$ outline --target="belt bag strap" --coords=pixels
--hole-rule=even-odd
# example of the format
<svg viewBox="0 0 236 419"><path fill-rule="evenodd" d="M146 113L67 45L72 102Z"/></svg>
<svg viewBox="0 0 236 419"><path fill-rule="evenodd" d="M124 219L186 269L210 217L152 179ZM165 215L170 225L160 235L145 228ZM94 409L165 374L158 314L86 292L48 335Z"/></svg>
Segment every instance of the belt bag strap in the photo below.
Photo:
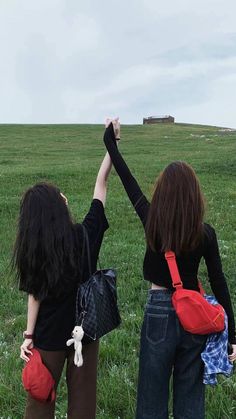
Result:
<svg viewBox="0 0 236 419"><path fill-rule="evenodd" d="M172 281L172 284L175 289L179 289L183 288L183 284L179 274L179 272L176 261L175 254L175 253L171 251L167 251L166 253L165 251L165 258L167 262L169 269Z"/></svg>
<svg viewBox="0 0 236 419"><path fill-rule="evenodd" d="M165 253L165 258L167 262L169 269L172 281L172 284L175 289L181 289L183 288L183 284L181 279L176 261L175 253L172 251L168 251L166 252ZM204 295L205 293L200 281L198 281L198 285L200 290L201 295Z"/></svg>

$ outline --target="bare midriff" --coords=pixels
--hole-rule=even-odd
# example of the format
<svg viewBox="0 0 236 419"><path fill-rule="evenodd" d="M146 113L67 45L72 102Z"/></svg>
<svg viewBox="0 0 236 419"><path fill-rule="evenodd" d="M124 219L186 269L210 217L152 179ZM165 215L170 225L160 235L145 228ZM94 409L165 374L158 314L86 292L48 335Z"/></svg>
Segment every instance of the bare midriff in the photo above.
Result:
<svg viewBox="0 0 236 419"><path fill-rule="evenodd" d="M154 284L155 283L151 283L151 289L162 290L167 290L168 288Z"/></svg>

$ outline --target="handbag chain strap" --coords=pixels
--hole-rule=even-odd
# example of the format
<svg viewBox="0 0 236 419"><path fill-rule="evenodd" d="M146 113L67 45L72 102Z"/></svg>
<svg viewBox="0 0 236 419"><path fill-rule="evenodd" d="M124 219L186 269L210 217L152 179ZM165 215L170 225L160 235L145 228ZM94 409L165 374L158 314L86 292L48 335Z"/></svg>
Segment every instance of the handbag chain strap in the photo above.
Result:
<svg viewBox="0 0 236 419"><path fill-rule="evenodd" d="M92 271L91 256L90 250L89 239L87 231L84 225L82 224L81 224L83 232L83 244L81 256L81 264L82 268L81 271L81 275L85 274L84 273L85 259L85 248L87 252L87 258L89 273L89 277L93 276L92 275ZM76 303L76 323L77 325L81 324L82 325L83 324L83 320L85 316L86 312L85 308L84 307L82 311L79 316L78 314L79 310L79 302L78 300L80 285L77 290ZM100 271L101 267L99 257L98 260Z"/></svg>
<svg viewBox="0 0 236 419"><path fill-rule="evenodd" d="M84 238L83 243L82 260L83 268L82 272L84 273L85 255L85 246L86 248L87 253L87 257L89 272L89 278L92 274L91 259L90 248L88 234L86 229L84 225L82 223L83 234Z"/></svg>
<svg viewBox="0 0 236 419"><path fill-rule="evenodd" d="M82 267L80 271L82 277L84 273L85 259L85 248L87 252L87 257L89 272L89 277L92 275L91 260L89 241L87 231L84 225L82 224L81 224L83 232L83 244L81 256L81 267ZM79 299L80 283L77 290L76 301L76 306L75 310L76 316L76 325L83 325L83 321L86 313L85 306L82 311L79 315Z"/></svg>
<svg viewBox="0 0 236 419"><path fill-rule="evenodd" d="M86 229L84 225L82 224L83 233L84 237L83 243L82 260L83 267L84 267L85 259L85 244L86 246L87 253L89 272L89 276L92 276L92 270L91 257L89 241L88 234ZM102 269L99 256L97 262L98 260L99 269L102 270ZM82 271L83 273L83 268Z"/></svg>

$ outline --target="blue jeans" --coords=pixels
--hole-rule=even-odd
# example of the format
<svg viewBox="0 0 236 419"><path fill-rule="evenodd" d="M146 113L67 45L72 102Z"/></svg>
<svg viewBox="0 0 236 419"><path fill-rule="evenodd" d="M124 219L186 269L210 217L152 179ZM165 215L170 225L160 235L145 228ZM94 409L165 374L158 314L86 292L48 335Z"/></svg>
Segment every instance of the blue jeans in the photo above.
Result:
<svg viewBox="0 0 236 419"><path fill-rule="evenodd" d="M139 366L139 375L136 419L168 419L169 382L173 372L173 413L175 419L203 419L205 416L204 401L203 364L200 355L206 343L206 336L194 335L185 331L182 327L177 317L171 301L172 293L167 290L150 290L146 307L145 312L141 335L141 342Z"/></svg>

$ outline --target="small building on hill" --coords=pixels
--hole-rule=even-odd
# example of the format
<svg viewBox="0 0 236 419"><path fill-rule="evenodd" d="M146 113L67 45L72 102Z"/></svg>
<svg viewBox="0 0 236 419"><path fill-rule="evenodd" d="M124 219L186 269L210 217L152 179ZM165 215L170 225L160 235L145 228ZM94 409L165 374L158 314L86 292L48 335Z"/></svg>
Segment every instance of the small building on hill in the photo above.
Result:
<svg viewBox="0 0 236 419"><path fill-rule="evenodd" d="M144 118L143 119L143 124L148 124L165 123L173 123L175 122L175 118L173 116L167 115L164 115L160 116L151 116Z"/></svg>

